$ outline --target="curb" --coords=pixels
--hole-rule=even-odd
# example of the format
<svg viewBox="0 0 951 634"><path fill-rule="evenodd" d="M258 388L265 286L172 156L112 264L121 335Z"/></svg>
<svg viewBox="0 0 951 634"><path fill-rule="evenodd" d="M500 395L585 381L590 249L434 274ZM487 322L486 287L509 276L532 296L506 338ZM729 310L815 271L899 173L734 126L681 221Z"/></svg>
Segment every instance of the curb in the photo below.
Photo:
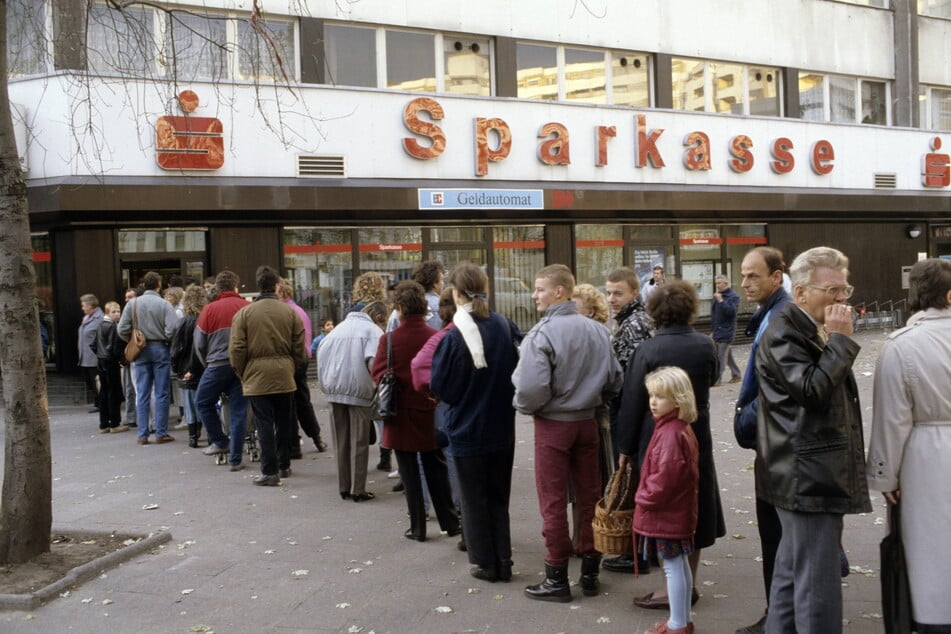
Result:
<svg viewBox="0 0 951 634"><path fill-rule="evenodd" d="M130 535L130 538L140 538L135 543L71 569L64 577L30 594L0 594L0 610L30 610L57 596L63 591L95 577L104 571L115 567L161 544L171 541L173 535L168 531L160 531L147 535ZM72 536L110 537L117 531L102 531L58 530L54 528L50 533Z"/></svg>

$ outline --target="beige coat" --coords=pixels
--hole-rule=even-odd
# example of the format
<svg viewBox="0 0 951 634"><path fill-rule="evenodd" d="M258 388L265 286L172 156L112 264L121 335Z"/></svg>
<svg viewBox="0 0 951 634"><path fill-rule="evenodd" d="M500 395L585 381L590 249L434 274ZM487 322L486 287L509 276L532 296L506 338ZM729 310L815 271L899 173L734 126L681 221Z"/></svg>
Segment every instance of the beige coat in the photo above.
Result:
<svg viewBox="0 0 951 634"><path fill-rule="evenodd" d="M922 623L951 624L951 469L951 313L950 309L931 309L917 313L910 318L907 327L890 334L877 361L874 380L873 419L868 458L867 475L870 488L886 492L900 489L902 516L901 526L911 587L914 619Z"/></svg>
<svg viewBox="0 0 951 634"><path fill-rule="evenodd" d="M259 396L294 392L296 388L294 377L295 369L305 361L304 326L296 311L274 295L262 294L253 303L236 313L232 322L229 344L229 356L231 365L242 383L244 396Z"/></svg>

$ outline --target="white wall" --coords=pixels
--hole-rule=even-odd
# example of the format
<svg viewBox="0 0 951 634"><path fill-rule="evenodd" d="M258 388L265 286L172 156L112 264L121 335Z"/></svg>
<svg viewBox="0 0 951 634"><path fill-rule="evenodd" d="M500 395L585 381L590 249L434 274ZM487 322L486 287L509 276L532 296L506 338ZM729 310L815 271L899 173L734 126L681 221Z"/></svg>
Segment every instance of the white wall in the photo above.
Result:
<svg viewBox="0 0 951 634"><path fill-rule="evenodd" d="M919 75L921 83L951 86L951 40L951 20L947 20L919 17Z"/></svg>

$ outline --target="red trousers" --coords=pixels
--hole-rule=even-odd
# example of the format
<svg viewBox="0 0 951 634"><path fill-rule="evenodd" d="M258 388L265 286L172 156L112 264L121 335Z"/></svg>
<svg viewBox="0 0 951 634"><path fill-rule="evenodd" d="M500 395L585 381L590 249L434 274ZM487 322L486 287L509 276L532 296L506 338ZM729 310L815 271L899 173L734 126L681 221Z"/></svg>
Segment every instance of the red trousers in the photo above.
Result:
<svg viewBox="0 0 951 634"><path fill-rule="evenodd" d="M576 504L580 510L580 549L582 554L594 554L592 522L596 503L601 493L599 465L600 438L596 421L592 419L567 422L551 420L535 417L535 452L536 486L543 526L542 530L546 548L545 562L555 566L566 565L573 553L567 513L567 495L569 478L575 492Z"/></svg>

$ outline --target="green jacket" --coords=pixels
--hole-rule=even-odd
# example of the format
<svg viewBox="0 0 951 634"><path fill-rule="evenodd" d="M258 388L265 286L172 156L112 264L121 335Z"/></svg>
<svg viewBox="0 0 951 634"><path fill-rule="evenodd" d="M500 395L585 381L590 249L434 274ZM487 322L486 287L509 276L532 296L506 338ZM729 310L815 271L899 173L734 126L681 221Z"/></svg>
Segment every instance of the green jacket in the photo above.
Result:
<svg viewBox="0 0 951 634"><path fill-rule="evenodd" d="M242 383L244 396L259 396L294 392L296 388L294 377L296 368L305 361L305 334L303 324L296 311L273 294L262 293L255 301L235 314L232 323L229 344L229 356L231 365Z"/></svg>

